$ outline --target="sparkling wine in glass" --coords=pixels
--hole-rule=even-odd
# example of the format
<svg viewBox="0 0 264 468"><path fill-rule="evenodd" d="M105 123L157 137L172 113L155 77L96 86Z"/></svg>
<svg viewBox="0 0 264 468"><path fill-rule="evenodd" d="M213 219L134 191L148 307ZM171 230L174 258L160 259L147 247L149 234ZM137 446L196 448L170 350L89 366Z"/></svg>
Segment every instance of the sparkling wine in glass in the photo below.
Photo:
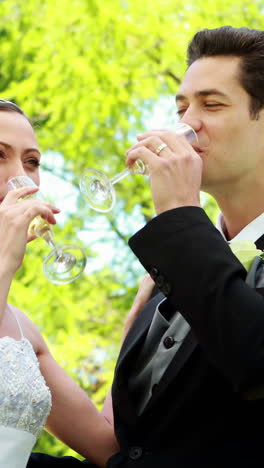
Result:
<svg viewBox="0 0 264 468"><path fill-rule="evenodd" d="M52 250L44 260L43 266L44 274L49 281L55 284L64 284L72 282L80 276L84 269L86 264L86 256L83 250L77 246L68 244L66 245L58 245L55 241L50 224L40 216L36 216L31 222L29 226L29 233L38 237L42 237ZM33 180L29 177L25 176L16 176L8 180L8 190L14 190L26 186L37 187ZM38 193L23 198L38 198L43 200L42 196Z"/></svg>
<svg viewBox="0 0 264 468"><path fill-rule="evenodd" d="M79 184L82 195L91 208L99 212L109 212L115 204L116 200L116 193L114 185L129 175L140 174L148 174L148 168L142 160L138 160L131 166L126 168L122 171L110 178L103 172L95 169L87 169L84 174L80 177ZM190 125L180 122L174 127L175 134L182 135L190 142L197 141L197 135Z"/></svg>

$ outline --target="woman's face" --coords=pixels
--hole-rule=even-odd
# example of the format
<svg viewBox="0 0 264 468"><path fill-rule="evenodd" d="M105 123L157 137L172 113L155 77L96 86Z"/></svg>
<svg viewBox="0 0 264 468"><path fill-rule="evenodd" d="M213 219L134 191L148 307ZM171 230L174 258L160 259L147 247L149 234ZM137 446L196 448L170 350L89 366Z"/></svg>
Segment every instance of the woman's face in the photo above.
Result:
<svg viewBox="0 0 264 468"><path fill-rule="evenodd" d="M41 157L36 138L32 127L26 118L22 115L13 111L0 111L0 204L7 193L7 182L12 177L22 175L26 175L32 179L39 186L39 171L40 157Z"/></svg>

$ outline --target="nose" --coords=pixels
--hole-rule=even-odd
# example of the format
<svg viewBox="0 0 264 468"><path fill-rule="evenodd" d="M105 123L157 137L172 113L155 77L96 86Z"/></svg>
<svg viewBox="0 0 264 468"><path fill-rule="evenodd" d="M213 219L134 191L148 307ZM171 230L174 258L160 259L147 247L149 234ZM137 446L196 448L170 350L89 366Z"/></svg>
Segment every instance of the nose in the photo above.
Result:
<svg viewBox="0 0 264 468"><path fill-rule="evenodd" d="M190 116L192 115L187 115L187 113L186 111L183 117L182 116L181 122L183 122L187 124L192 127L196 134L200 131L202 127L202 123L200 119Z"/></svg>
<svg viewBox="0 0 264 468"><path fill-rule="evenodd" d="M202 126L202 122L199 107L195 102L189 102L189 104L181 118L181 121L191 126L196 133L197 133L201 130Z"/></svg>
<svg viewBox="0 0 264 468"><path fill-rule="evenodd" d="M27 172L26 172L22 161L20 160L15 160L17 161L13 161L11 165L10 163L8 170L6 174L6 180L7 182L10 178L18 176L26 176L27 174Z"/></svg>

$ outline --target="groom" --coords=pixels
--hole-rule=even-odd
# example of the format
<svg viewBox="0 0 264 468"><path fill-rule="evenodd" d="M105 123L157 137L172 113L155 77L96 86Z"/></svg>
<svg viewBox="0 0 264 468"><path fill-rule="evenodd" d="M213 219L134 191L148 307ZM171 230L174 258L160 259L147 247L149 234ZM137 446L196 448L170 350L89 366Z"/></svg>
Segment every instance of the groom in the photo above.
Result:
<svg viewBox="0 0 264 468"><path fill-rule="evenodd" d="M194 128L199 140L192 146L183 138L170 131L154 131L139 136L137 144L127 152L128 165L139 159L143 160L149 167L152 194L157 216L131 238L130 247L154 280L161 292L151 299L136 320L123 345L117 363L112 389L115 429L121 451L110 458L106 468L206 468L256 468L263 465L264 375L264 303L261 278L263 266L262 262L254 263L250 276L250 285L246 283L247 272L232 252L227 241L252 240L260 250L264 248L264 31L242 28L223 27L213 30L203 30L195 35L188 48L188 69L176 97L180 119ZM199 197L200 188L216 199L222 213L216 229L200 206ZM81 467L83 463L71 458L57 458L33 455L27 467L56 466Z"/></svg>

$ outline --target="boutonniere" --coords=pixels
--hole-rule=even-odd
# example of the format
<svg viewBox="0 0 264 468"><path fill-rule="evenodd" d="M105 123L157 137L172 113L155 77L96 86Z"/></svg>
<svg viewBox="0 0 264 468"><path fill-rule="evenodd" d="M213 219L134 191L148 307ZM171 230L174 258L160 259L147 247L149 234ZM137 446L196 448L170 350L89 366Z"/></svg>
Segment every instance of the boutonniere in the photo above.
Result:
<svg viewBox="0 0 264 468"><path fill-rule="evenodd" d="M232 242L229 245L231 249L238 259L243 265L248 272L254 260L257 256L264 258L263 255L263 251L257 248L254 242L252 241L243 240L240 240Z"/></svg>

